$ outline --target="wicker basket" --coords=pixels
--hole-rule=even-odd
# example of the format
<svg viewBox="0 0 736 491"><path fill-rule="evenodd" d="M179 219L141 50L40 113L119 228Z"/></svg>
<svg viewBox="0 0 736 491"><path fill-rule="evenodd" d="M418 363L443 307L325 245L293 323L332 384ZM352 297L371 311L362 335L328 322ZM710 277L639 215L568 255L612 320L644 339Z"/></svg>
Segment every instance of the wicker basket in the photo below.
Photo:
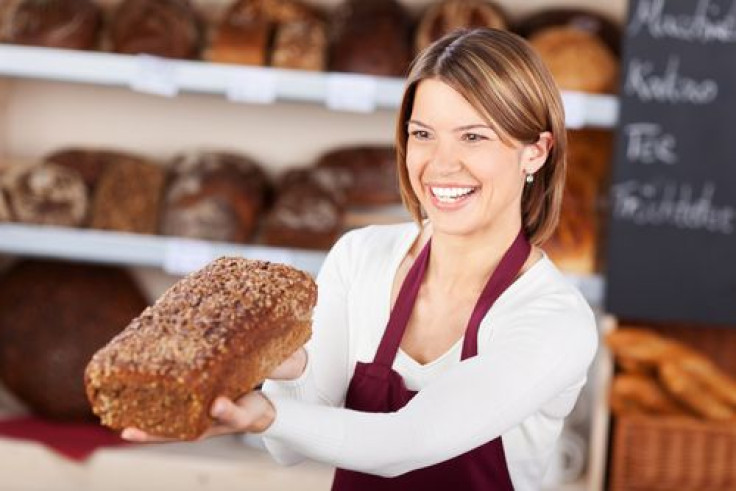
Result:
<svg viewBox="0 0 736 491"><path fill-rule="evenodd" d="M609 482L611 491L710 490L736 490L736 423L709 422L692 418L631 415L614 419L609 474ZM736 377L736 328L699 328L681 327L656 328L660 333L681 340L704 353L729 374Z"/></svg>
<svg viewBox="0 0 736 491"><path fill-rule="evenodd" d="M637 416L616 418L613 440L613 457L611 471L611 491L700 490L736 490L736 424L728 425L704 422L693 419L679 418L656 418Z"/></svg>

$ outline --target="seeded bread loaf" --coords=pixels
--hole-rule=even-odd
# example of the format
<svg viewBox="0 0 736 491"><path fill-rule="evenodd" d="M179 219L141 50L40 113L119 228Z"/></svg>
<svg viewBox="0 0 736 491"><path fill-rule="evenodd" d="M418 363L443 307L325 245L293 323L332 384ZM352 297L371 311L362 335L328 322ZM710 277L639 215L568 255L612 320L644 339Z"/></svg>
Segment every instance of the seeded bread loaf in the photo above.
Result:
<svg viewBox="0 0 736 491"><path fill-rule="evenodd" d="M311 313L317 298L316 286L310 276L289 266L240 258L221 258L176 283L152 306L148 308L106 346L94 355L85 372L87 394L93 409L104 425L117 429L136 427L155 435L180 439L195 439L210 426L209 410L214 399L221 395L235 399L251 390L277 366L308 340L311 334Z"/></svg>

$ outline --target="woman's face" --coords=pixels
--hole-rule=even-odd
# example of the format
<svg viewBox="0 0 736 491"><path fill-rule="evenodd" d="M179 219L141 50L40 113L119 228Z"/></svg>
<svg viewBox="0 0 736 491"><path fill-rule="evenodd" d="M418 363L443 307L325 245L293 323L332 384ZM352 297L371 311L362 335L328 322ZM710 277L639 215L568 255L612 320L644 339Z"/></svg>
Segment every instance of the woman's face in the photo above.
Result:
<svg viewBox="0 0 736 491"><path fill-rule="evenodd" d="M425 79L418 84L408 128L406 163L412 188L432 224L434 233L446 233L454 235L470 235L503 227L521 227L520 203L527 169L524 165L525 146L518 142L504 143L468 101L446 83L435 79Z"/></svg>

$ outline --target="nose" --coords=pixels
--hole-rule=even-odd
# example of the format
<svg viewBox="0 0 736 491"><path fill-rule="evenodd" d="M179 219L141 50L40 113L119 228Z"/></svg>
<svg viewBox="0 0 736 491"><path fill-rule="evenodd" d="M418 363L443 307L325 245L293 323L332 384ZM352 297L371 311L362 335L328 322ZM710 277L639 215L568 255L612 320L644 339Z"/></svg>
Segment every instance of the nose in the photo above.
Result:
<svg viewBox="0 0 736 491"><path fill-rule="evenodd" d="M451 175L458 172L462 169L462 161L452 142L447 139L439 139L433 150L430 161L430 168L440 176L444 176Z"/></svg>

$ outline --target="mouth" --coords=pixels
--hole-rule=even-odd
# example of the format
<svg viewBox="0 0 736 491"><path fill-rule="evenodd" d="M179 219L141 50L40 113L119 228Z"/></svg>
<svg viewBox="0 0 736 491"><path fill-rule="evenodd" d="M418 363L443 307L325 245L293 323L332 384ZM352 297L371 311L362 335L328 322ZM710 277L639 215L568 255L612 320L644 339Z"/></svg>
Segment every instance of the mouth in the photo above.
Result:
<svg viewBox="0 0 736 491"><path fill-rule="evenodd" d="M445 204L455 204L466 200L476 192L480 188L473 186L437 186L429 185L428 187L433 198L440 203Z"/></svg>

